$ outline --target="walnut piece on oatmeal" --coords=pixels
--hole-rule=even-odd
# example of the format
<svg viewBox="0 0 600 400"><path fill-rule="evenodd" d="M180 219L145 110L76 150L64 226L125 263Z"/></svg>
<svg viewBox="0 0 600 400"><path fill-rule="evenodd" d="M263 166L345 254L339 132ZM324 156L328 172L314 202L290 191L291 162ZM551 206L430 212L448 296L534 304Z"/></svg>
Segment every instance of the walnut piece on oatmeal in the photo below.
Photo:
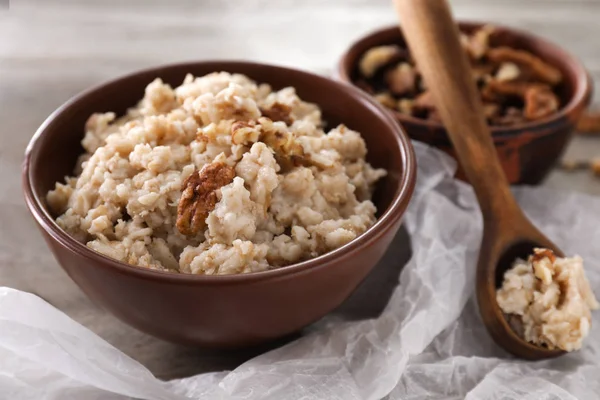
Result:
<svg viewBox="0 0 600 400"><path fill-rule="evenodd" d="M255 142L260 141L266 144L274 153L278 164L282 170L287 171L295 167L303 165L309 167L313 165L324 169L328 166L318 161L318 157L313 157L305 153L304 149L297 139L295 134L280 124L283 121L275 122L266 117L262 117L257 120L243 121L237 121L232 124L231 130L232 142L236 144L248 145Z"/></svg>
<svg viewBox="0 0 600 400"><path fill-rule="evenodd" d="M502 286L497 292L497 302L504 313L511 318L518 318L519 334L529 342L552 349L558 348L567 351L580 350L584 338L588 335L591 325L591 310L598 309L599 305L585 275L581 257L564 258L556 257L551 250L536 248L527 260L517 259L510 270L505 272Z"/></svg>
<svg viewBox="0 0 600 400"><path fill-rule="evenodd" d="M204 166L200 171L196 171L183 182L183 188L177 211L177 221L176 225L179 231L185 235L195 235L207 225L205 221L209 214L215 207L218 200L216 191L231 182L235 176L235 172L232 167L222 162L214 162Z"/></svg>
<svg viewBox="0 0 600 400"><path fill-rule="evenodd" d="M276 157L279 165L283 168L287 170L300 165L304 164L306 158L303 147L296 139L294 134L272 122L270 119L264 117L259 120L262 131L261 140L274 151Z"/></svg>
<svg viewBox="0 0 600 400"><path fill-rule="evenodd" d="M80 156L73 177L68 177L47 194L47 200L61 228L91 249L114 259L144 268L181 273L222 275L264 271L313 258L343 245L366 231L376 220L376 209L371 199L375 183L386 174L385 170L373 168L366 160L367 147L360 134L343 125L325 131L320 107L302 100L291 86L274 92L269 85L255 83L244 75L217 72L200 77L187 76L181 85L174 88L159 79L149 83L139 104L118 117L113 113L95 114L88 119L82 144L86 152Z"/></svg>

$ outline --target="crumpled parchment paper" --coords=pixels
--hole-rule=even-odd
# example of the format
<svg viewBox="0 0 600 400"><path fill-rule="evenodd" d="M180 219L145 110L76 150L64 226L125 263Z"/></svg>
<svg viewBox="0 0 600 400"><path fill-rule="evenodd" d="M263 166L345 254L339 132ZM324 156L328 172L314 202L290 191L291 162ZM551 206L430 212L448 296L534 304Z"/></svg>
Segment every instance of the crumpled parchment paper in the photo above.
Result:
<svg viewBox="0 0 600 400"><path fill-rule="evenodd" d="M495 346L482 325L474 298L474 275L481 230L481 218L472 190L464 183L453 180L454 162L434 149L415 143L419 166L417 189L405 218L413 249L412 258L399 275L399 282L382 314L376 319L350 322L337 319L326 319L320 328L293 342L250 360L232 371L205 374L168 382L159 381L144 367L35 295L8 288L0 288L0 399L112 400L134 398L153 400L206 399L379 399L387 396L392 399L600 399L600 314L595 313L592 330L582 350L551 361L525 362L517 360ZM595 292L600 293L600 199L581 194L559 193L541 188L518 188L516 196L530 218L568 254L580 254L584 259L588 277Z"/></svg>

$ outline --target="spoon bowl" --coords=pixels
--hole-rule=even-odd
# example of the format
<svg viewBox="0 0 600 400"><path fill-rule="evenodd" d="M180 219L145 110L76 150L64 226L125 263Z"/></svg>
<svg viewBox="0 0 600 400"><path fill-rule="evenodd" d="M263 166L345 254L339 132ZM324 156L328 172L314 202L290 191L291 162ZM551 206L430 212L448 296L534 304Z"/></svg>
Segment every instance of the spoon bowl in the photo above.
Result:
<svg viewBox="0 0 600 400"><path fill-rule="evenodd" d="M482 104L470 71L469 63L459 41L459 30L452 17L447 0L394 0L407 42L429 89L452 142L463 169L476 194L483 215L484 229L477 270L476 291L480 312L484 323L495 342L509 352L519 357L527 359L544 359L559 356L565 352L545 348L529 343L514 331L497 303L496 294L505 272L516 258L523 257L533 253L533 247L549 248L558 255L562 255L561 251L526 218L511 192L492 140L492 136L484 117Z"/></svg>
<svg viewBox="0 0 600 400"><path fill-rule="evenodd" d="M494 224L489 223L484 226L484 232L478 262L476 280L476 295L482 319L494 341L512 354L526 359L535 360L557 357L565 352L557 349L552 350L527 342L515 332L506 316L500 308L496 299L496 291L501 287L505 272L512 267L514 261L519 258L525 259L533 253L533 248L544 248L552 250L557 256L564 256L561 250L528 221L522 213L510 219L519 228L517 232L513 232L505 228L496 228Z"/></svg>

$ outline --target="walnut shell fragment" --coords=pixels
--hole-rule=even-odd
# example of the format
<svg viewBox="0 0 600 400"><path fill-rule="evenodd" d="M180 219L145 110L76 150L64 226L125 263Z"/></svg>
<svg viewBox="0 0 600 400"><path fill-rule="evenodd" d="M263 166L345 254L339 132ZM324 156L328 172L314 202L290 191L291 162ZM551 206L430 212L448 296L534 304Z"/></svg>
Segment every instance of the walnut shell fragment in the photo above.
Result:
<svg viewBox="0 0 600 400"><path fill-rule="evenodd" d="M182 194L178 204L176 226L180 233L190 236L196 235L207 226L205 221L209 214L215 207L218 200L216 191L222 187L232 182L235 175L234 168L222 162L214 162L204 166L200 171L196 171L183 182L182 189Z"/></svg>

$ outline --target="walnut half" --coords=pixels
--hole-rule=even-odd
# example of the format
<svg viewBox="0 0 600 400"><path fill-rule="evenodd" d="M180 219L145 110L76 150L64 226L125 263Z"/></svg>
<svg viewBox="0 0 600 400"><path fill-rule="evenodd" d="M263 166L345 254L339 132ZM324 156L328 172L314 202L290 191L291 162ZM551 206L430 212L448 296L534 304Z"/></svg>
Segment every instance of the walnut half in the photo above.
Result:
<svg viewBox="0 0 600 400"><path fill-rule="evenodd" d="M216 192L218 189L232 182L235 175L234 168L222 162L214 162L204 166L200 171L196 171L183 182L182 195L178 204L176 226L180 233L190 236L195 235L207 226L205 221L209 214L214 208L218 200Z"/></svg>

